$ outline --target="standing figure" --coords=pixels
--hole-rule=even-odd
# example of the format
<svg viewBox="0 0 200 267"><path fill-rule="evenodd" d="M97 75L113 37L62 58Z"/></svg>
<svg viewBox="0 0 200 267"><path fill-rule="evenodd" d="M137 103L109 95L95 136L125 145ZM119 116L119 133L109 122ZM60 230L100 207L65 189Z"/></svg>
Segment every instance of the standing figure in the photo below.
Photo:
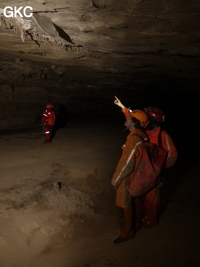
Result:
<svg viewBox="0 0 200 267"><path fill-rule="evenodd" d="M166 161L165 168L169 168L173 166L177 159L178 155L177 150L172 139L168 133L162 129L162 123L164 122L165 118L163 111L157 107L149 107L144 109L149 116L150 120L148 125L145 130L149 138L149 142L157 145L164 149L167 153L167 157ZM163 177L161 174L160 182L158 185L145 194L144 199L144 206L145 214L142 221L142 227L151 227L158 224L159 220L160 197L161 186Z"/></svg>
<svg viewBox="0 0 200 267"><path fill-rule="evenodd" d="M135 110L130 113L130 116L126 118L125 126L130 132L127 138L126 142L122 147L122 154L120 159L117 165L115 173L113 175L111 183L116 190L116 203L118 214L119 221L120 231L119 237L113 242L116 244L121 243L134 236L136 231L134 224L134 219L133 206L136 206L140 208L140 198L134 198L129 194L128 189L132 173L133 173L139 162L142 154L142 149L143 145L139 137L133 134L138 134L145 138L146 138L146 134L144 133L143 129L148 121L148 115L143 111L139 110Z"/></svg>
<svg viewBox="0 0 200 267"><path fill-rule="evenodd" d="M46 105L46 109L43 114L42 116L41 123L43 127L45 135L45 138L44 143L51 143L51 136L53 127L55 123L55 114L53 110L53 104L51 103L47 103Z"/></svg>
<svg viewBox="0 0 200 267"><path fill-rule="evenodd" d="M169 168L173 166L177 159L178 155L177 150L174 144L172 139L168 133L161 128L163 121L164 123L165 117L163 111L157 107L149 107L144 109L149 118L149 122L145 125L145 131L148 137L150 143L156 144L162 148L167 152L167 158L165 168ZM144 213L143 219L138 223L138 229L140 226L147 227L151 227L158 224L159 220L159 216L160 198L161 183L159 183L142 197L141 201L144 205L143 209L144 209L143 213ZM115 97L114 104L118 105L122 110L126 118L130 117L130 109L126 108L117 97ZM162 180L162 175L161 178Z"/></svg>

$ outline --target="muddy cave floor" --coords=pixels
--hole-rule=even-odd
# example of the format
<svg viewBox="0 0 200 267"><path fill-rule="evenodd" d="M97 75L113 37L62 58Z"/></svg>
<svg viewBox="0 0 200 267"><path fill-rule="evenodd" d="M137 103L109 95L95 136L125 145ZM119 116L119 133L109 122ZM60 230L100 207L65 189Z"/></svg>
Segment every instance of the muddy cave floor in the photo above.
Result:
<svg viewBox="0 0 200 267"><path fill-rule="evenodd" d="M177 164L166 173L167 181L163 189L161 207L162 212L159 225L148 229L144 228L138 231L134 239L122 244L114 245L113 241L118 235L118 227L115 204L115 191L110 184L110 180L121 153L121 146L124 142L127 132L123 132L123 125L117 123L74 120L68 122L66 126L58 129L51 144L43 144L44 137L39 126L32 129L6 132L1 132L0 139L1 160L0 165L0 203L0 267L7 267L105 267L109 266L124 267L147 267L189 267L200 266L199 242L200 233L199 229L200 221L199 209L200 203L199 187L200 167L197 161L178 160Z"/></svg>

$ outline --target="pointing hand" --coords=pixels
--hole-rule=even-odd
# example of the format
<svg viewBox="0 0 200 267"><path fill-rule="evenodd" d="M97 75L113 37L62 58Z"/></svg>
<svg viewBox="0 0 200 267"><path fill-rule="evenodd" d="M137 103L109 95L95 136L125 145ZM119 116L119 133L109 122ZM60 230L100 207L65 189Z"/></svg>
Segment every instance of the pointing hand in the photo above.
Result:
<svg viewBox="0 0 200 267"><path fill-rule="evenodd" d="M114 104L117 105L123 109L124 107L124 106L119 99L115 96L113 97L115 97Z"/></svg>

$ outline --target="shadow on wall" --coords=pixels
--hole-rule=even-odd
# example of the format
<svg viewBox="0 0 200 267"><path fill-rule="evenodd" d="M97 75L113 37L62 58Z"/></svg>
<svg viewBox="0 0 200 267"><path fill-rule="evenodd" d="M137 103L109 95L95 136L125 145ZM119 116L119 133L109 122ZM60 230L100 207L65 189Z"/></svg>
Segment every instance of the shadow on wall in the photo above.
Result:
<svg viewBox="0 0 200 267"><path fill-rule="evenodd" d="M67 41L68 42L72 44L74 44L69 35L61 28L55 24L53 24L58 32L60 37Z"/></svg>
<svg viewBox="0 0 200 267"><path fill-rule="evenodd" d="M52 135L52 140L55 137L56 133L57 132L59 128L61 128L65 127L69 120L69 115L67 111L67 109L65 105L59 105L59 113L54 115L56 116L56 120L55 124L53 128Z"/></svg>

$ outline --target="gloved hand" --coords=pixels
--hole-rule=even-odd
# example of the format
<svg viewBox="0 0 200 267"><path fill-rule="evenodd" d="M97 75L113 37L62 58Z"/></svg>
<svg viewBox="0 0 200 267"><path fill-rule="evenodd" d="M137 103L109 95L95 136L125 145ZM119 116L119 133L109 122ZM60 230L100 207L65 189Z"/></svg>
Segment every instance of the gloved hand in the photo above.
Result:
<svg viewBox="0 0 200 267"><path fill-rule="evenodd" d="M117 105L123 109L124 107L124 106L119 99L115 96L113 97L115 97L114 104Z"/></svg>

